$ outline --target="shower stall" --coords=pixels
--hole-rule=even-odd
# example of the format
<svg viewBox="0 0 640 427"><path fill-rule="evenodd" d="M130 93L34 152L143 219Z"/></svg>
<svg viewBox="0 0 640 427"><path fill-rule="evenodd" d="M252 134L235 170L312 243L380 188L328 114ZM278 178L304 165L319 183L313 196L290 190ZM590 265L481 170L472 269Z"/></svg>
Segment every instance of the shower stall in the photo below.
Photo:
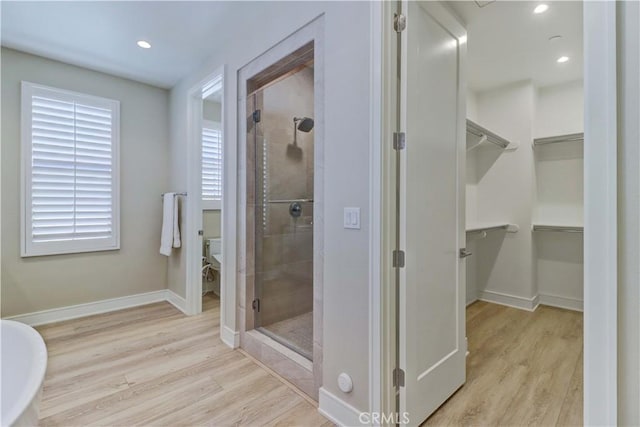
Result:
<svg viewBox="0 0 640 427"><path fill-rule="evenodd" d="M314 83L313 50L312 46L286 63L286 68L260 79L254 79L247 99L248 121L247 126L248 180L252 180L247 198L248 215L253 216L252 226L247 232L252 233L253 253L248 253L248 258L253 257L253 284L253 298L250 309L253 313L253 328L311 361L313 353L313 325L314 265L313 261L314 175Z"/></svg>

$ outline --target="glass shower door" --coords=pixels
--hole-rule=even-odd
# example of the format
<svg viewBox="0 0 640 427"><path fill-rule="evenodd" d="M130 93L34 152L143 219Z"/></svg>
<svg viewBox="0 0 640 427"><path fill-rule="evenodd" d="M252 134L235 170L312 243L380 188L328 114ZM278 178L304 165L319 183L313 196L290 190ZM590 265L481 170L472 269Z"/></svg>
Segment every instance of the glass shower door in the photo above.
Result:
<svg viewBox="0 0 640 427"><path fill-rule="evenodd" d="M313 102L313 67L305 66L252 93L248 101L253 107L253 133L255 145L255 212L255 285L254 322L255 328L307 358L312 359L313 347L313 200L314 177Z"/></svg>

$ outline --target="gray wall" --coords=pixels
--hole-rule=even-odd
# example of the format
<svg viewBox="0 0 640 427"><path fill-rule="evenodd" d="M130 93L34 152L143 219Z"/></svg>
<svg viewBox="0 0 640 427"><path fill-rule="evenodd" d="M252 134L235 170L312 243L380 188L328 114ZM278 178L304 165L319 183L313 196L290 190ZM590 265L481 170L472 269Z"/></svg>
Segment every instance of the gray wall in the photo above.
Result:
<svg viewBox="0 0 640 427"><path fill-rule="evenodd" d="M168 189L169 143L168 132L168 92L162 89L9 49L2 48L2 193L2 223L1 308L3 317L163 289L167 288L167 258L158 254L161 217L160 194ZM20 84L21 80L118 100L121 104L121 179L121 249L116 251L20 258L20 203Z"/></svg>
<svg viewBox="0 0 640 427"><path fill-rule="evenodd" d="M325 112L324 135L324 193L327 197L322 215L324 220L323 363L323 388L358 409L369 409L369 295L370 275L369 254L370 182L369 177L370 151L370 101L371 4L367 2L252 2L230 10L228 20L236 28L251 28L249 32L233 32L233 37L212 41L210 58L201 68L181 81L171 90L171 183L173 188L186 188L188 164L186 149L188 116L187 111L189 90L218 67L226 65L224 114L227 134L225 138L225 162L227 173L233 174L237 165L234 149L237 136L237 71L246 64L321 14L324 18L324 108ZM185 296L186 270L186 250L182 250L170 258L169 287L180 295ZM361 207L361 230L347 230L343 229L343 209L347 206ZM224 301L225 317L223 324L236 330L235 301ZM353 377L354 391L348 394L341 392L337 385L337 377L342 371ZM228 231L238 218L223 213L223 229ZM225 192L225 207L236 204L235 195ZM235 243L226 240L227 250L235 252ZM225 265L233 265L230 254L225 253ZM223 271L223 280L228 280L236 271L230 271L228 275Z"/></svg>
<svg viewBox="0 0 640 427"><path fill-rule="evenodd" d="M203 239L206 241L207 238L216 238L221 237L221 210L204 210L203 213Z"/></svg>
<svg viewBox="0 0 640 427"><path fill-rule="evenodd" d="M222 117L222 105L218 102L212 101L208 100L203 100L203 118L211 121L220 122Z"/></svg>
<svg viewBox="0 0 640 427"><path fill-rule="evenodd" d="M618 136L618 222L619 277L618 292L618 425L640 425L640 255L640 124L640 80L638 76L640 65L640 4L636 2L619 2L618 7L618 123L619 127Z"/></svg>

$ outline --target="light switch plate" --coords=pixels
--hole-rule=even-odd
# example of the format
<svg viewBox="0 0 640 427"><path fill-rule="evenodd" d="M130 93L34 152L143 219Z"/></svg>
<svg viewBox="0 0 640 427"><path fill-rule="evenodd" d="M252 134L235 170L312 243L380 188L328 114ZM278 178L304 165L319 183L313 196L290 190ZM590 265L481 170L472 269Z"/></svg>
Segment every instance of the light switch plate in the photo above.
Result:
<svg viewBox="0 0 640 427"><path fill-rule="evenodd" d="M360 229L360 208L354 207L344 207L344 229Z"/></svg>

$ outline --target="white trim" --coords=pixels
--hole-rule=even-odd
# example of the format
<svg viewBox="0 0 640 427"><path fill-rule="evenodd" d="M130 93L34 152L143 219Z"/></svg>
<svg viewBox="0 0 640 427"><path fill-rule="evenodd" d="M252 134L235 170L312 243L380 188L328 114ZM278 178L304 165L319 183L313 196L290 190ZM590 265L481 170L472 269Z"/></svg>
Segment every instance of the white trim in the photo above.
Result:
<svg viewBox="0 0 640 427"><path fill-rule="evenodd" d="M534 311L539 303L537 295L533 297L529 298L522 297L504 293L494 291L484 290L479 293L478 299L482 301L494 303L524 310L530 311Z"/></svg>
<svg viewBox="0 0 640 427"><path fill-rule="evenodd" d="M177 301L170 294L174 294L176 298L180 298L172 292L166 289L151 292L109 299L64 307L17 315L4 318L4 319L18 321L32 326L36 326L68 320L125 309L164 301L167 301L183 311L174 301Z"/></svg>
<svg viewBox="0 0 640 427"><path fill-rule="evenodd" d="M221 126L223 145L226 145L225 106L225 87L226 81L225 66L220 66L214 70L190 89L188 93L187 112L187 132L188 136L187 153L187 163L189 172L187 178L188 194L191 196L186 198L186 231L183 235L183 239L186 250L186 293L185 303L186 313L190 315L199 314L202 310L202 282L201 278L202 238L197 232L202 229L203 217L201 147L203 115L203 90L214 80L222 78L222 109ZM220 324L222 329L224 324L223 320L228 288L227 275L223 273L221 278L220 295ZM222 246L223 254L225 246L224 228L223 226ZM220 208L227 205L224 199L225 192L223 188L223 200ZM223 163L228 152L223 146ZM222 212L222 220L224 224L226 207ZM223 187L226 178L223 167ZM228 297L235 298L234 293ZM223 271L228 269L226 264Z"/></svg>
<svg viewBox="0 0 640 427"><path fill-rule="evenodd" d="M238 348L240 344L240 333L231 329L226 325L221 327L220 333L220 337L223 342L229 347L233 349Z"/></svg>
<svg viewBox="0 0 640 427"><path fill-rule="evenodd" d="M43 256L65 254L120 250L120 101L33 83L26 81L21 81L21 105L20 109L21 133L20 218L20 244L21 257ZM110 110L112 115L111 130L111 182L112 236L108 238L98 238L44 242L33 242L30 232L32 225L31 205L32 201L32 151L33 147L32 128L32 98L35 94L67 102L81 102L92 106Z"/></svg>
<svg viewBox="0 0 640 427"><path fill-rule="evenodd" d="M538 303L544 305L583 312L583 301L579 299L546 294L539 294Z"/></svg>
<svg viewBox="0 0 640 427"><path fill-rule="evenodd" d="M186 314L186 300L168 288L166 291L165 300L182 312Z"/></svg>
<svg viewBox="0 0 640 427"><path fill-rule="evenodd" d="M202 252L202 237L198 235L198 230L202 229L202 216L201 159L201 143L203 112L202 88L206 82L202 82L190 90L188 95L189 99L187 106L187 132L188 136L187 147L187 168L191 172L187 174L187 192L191 196L187 198L183 242L186 252L185 262L186 266L185 298L187 313L193 315L200 313L202 309L202 282L201 278Z"/></svg>
<svg viewBox="0 0 640 427"><path fill-rule="evenodd" d="M331 421L339 426L350 426L348 427L366 425L361 422L359 417L362 412L340 399L328 391L323 386L319 390L319 405L318 409L319 413L326 417Z"/></svg>
<svg viewBox="0 0 640 427"><path fill-rule="evenodd" d="M618 265L617 242L617 89L616 2L584 2L584 99L585 105L584 118L584 184L585 192L584 203L584 360L584 425L617 425L617 377L618 373L617 324L617 271Z"/></svg>
<svg viewBox="0 0 640 427"><path fill-rule="evenodd" d="M381 285L381 352L381 412L392 413L396 411L396 394L392 382L392 373L395 366L396 331L395 320L395 270L392 266L392 253L395 247L395 156L395 152L386 144L382 144L380 148L381 152L381 186L382 197L381 210L381 243L382 247L380 262L382 278L381 282L389 285ZM381 59L382 79L382 104L382 135L391 135L395 130L396 92L396 32L384 31L384 25L391 25L398 5L394 2L380 2L382 9L382 16L383 28L382 32L383 54Z"/></svg>
<svg viewBox="0 0 640 427"><path fill-rule="evenodd" d="M370 17L371 21L370 32L370 58L370 101L371 153L369 176L370 208L369 247L370 288L369 330L370 341L369 356L369 411L381 413L384 399L382 388L382 378L383 374L382 361L382 281L382 263L387 258L382 256L382 136L382 75L383 23L383 4L379 2L372 2L370 6Z"/></svg>

